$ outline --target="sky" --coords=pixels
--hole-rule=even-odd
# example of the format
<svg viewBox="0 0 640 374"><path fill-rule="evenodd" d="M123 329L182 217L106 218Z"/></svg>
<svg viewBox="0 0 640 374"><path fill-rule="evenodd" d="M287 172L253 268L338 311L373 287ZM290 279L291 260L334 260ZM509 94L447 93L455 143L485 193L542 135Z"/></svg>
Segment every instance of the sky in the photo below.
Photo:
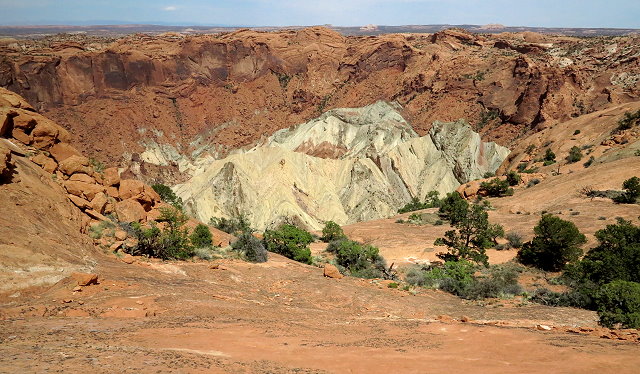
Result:
<svg viewBox="0 0 640 374"><path fill-rule="evenodd" d="M509 26L640 28L640 0L394 0L0 0L0 24L9 25L66 24L117 24L122 23L188 25L269 26L317 25L331 24L337 26L434 24L475 24L480 25L497 23Z"/></svg>

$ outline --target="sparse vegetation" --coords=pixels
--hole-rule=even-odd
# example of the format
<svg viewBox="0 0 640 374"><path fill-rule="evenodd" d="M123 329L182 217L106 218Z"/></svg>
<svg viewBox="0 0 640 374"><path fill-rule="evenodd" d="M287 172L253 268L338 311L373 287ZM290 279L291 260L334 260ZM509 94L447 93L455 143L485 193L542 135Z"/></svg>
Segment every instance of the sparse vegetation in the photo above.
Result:
<svg viewBox="0 0 640 374"><path fill-rule="evenodd" d="M618 125L617 130L619 132L630 129L640 123L640 110L633 112L625 112L623 118L618 121Z"/></svg>
<svg viewBox="0 0 640 374"><path fill-rule="evenodd" d="M523 292L517 281L520 269L510 264L496 265L486 268L479 268L469 261L461 260L459 261L446 261L443 266L433 268L413 267L405 274L405 281L412 285L440 289L466 299L478 299L504 297L512 297ZM479 275L474 275L480 270Z"/></svg>
<svg viewBox="0 0 640 374"><path fill-rule="evenodd" d="M523 245L524 243L522 234L521 234L517 232L508 232L505 238L507 239L509 248L511 248L520 249Z"/></svg>
<svg viewBox="0 0 640 374"><path fill-rule="evenodd" d="M232 249L242 255L247 261L257 263L262 263L267 261L268 257L267 251L262 241L255 237L249 232L246 231L241 233L236 241L232 243Z"/></svg>
<svg viewBox="0 0 640 374"><path fill-rule="evenodd" d="M102 162L98 160L93 158L89 158L89 162L94 171L101 174L103 173L106 167Z"/></svg>
<svg viewBox="0 0 640 374"><path fill-rule="evenodd" d="M575 136L580 134L581 132L581 130L577 129L576 129L573 134Z"/></svg>
<svg viewBox="0 0 640 374"><path fill-rule="evenodd" d="M290 224L285 224L274 230L267 230L264 234L264 246L268 251L280 254L286 257L302 263L311 264L312 260L309 245L313 240L312 235L308 232Z"/></svg>
<svg viewBox="0 0 640 374"><path fill-rule="evenodd" d="M97 224L91 225L89 228L89 236L93 239L100 239L103 235L104 230L112 228L116 226L110 221L102 221Z"/></svg>
<svg viewBox="0 0 640 374"><path fill-rule="evenodd" d="M580 246L586 242L585 236L579 232L576 226L572 222L563 220L553 215L544 214L534 229L536 235L533 240L524 244L518 253L517 257L520 262L526 265L530 265L548 271L555 271L562 270L566 264L578 260L582 252Z"/></svg>

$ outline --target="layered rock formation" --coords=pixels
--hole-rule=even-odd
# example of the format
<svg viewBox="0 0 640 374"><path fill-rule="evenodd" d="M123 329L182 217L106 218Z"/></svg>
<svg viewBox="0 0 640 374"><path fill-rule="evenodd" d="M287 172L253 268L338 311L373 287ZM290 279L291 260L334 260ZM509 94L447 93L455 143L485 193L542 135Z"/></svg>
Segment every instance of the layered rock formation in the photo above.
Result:
<svg viewBox="0 0 640 374"><path fill-rule="evenodd" d="M435 120L449 121L464 118L489 138L504 144L526 131L543 128L579 115L637 99L640 88L640 43L638 37L592 38L555 37L530 33L518 34L477 35L461 30L448 30L432 34L400 34L375 37L345 37L323 27L267 33L247 30L224 34L191 36L172 34L156 36L135 35L114 39L52 37L48 39L0 44L0 85L19 93L73 133L73 144L94 158L127 166L134 164L133 174L159 178L169 182L182 178L176 169L182 158L209 153L215 158L226 156L229 150L251 144L277 130L310 120L329 108L366 106L378 100L399 101L417 134L426 135Z"/></svg>
<svg viewBox="0 0 640 374"><path fill-rule="evenodd" d="M487 172L494 172L508 155L509 150L494 143L484 143L465 121L449 123L436 122L427 136L420 137L400 114L398 108L382 101L364 108L331 110L317 119L276 133L254 148L217 160L197 170L189 181L175 187L176 193L183 199L188 210L204 222L213 217L247 215L256 228L263 229L278 223L284 219L291 219L313 229L319 229L324 221L331 220L343 224L389 216L413 197L423 198L429 191L450 192L461 184L481 177Z"/></svg>

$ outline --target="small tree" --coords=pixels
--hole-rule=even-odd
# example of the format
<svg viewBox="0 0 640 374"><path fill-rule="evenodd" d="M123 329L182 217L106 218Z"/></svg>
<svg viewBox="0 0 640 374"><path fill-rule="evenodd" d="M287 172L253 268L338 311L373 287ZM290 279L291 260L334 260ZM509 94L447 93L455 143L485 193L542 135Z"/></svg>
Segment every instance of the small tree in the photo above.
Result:
<svg viewBox="0 0 640 374"><path fill-rule="evenodd" d="M525 243L518 253L517 257L520 262L526 265L530 265L548 271L557 271L563 269L567 263L575 261L579 258L582 253L580 246L586 242L585 236L579 232L576 226L572 222L563 220L553 215L545 214L534 229L536 235L531 242Z"/></svg>
<svg viewBox="0 0 640 374"><path fill-rule="evenodd" d="M522 180L520 175L517 172L513 171L509 171L506 177L507 183L508 181L509 186L517 186L521 181Z"/></svg>
<svg viewBox="0 0 640 374"><path fill-rule="evenodd" d="M177 197L171 188L163 184L155 184L151 186L157 194L158 193L163 201L174 206L176 208L182 210L183 208L183 202L181 198Z"/></svg>
<svg viewBox="0 0 640 374"><path fill-rule="evenodd" d="M160 208L161 215L158 221L166 223L166 227L162 231L162 237L161 235L164 256L163 254L162 258L185 259L193 256L193 249L189 241L188 230L184 225L188 219L186 215L180 210L176 208Z"/></svg>
<svg viewBox="0 0 640 374"><path fill-rule="evenodd" d="M327 221L322 231L322 236L320 239L325 242L329 242L346 238L343 229L336 223L332 221Z"/></svg>
<svg viewBox="0 0 640 374"><path fill-rule="evenodd" d="M576 146L573 146L570 150L568 155L566 159L568 163L573 163L577 162L581 160L583 156L580 148Z"/></svg>
<svg viewBox="0 0 640 374"><path fill-rule="evenodd" d="M457 261L464 259L489 266L488 265L488 257L486 254L486 249L495 244L496 238L504 235L504 231L501 225L493 225L489 223L487 213L480 205L474 205L470 206L467 204L465 210L456 212L456 220L451 224L457 229L447 231L444 238L438 238L435 242L436 245L445 245L449 248L447 253L441 253L436 256L446 261Z"/></svg>
<svg viewBox="0 0 640 374"><path fill-rule="evenodd" d="M248 232L243 232L233 244L232 242L232 249L236 251L241 253L246 259L248 261L256 263L261 263L266 262L268 258L267 251L262 242L258 239Z"/></svg>
<svg viewBox="0 0 640 374"><path fill-rule="evenodd" d="M554 152L549 148L548 147L543 158L544 164L545 166L550 165L556 162L556 156Z"/></svg>
<svg viewBox="0 0 640 374"><path fill-rule="evenodd" d="M192 245L197 248L210 247L213 242L213 238L209 227L203 224L198 224L194 229L190 236L190 240Z"/></svg>
<svg viewBox="0 0 640 374"><path fill-rule="evenodd" d="M624 204L631 204L635 203L640 195L640 178L636 177L631 177L633 178L628 179L623 182L623 189L626 191L621 195L613 198L614 202Z"/></svg>
<svg viewBox="0 0 640 374"><path fill-rule="evenodd" d="M514 194L513 189L509 187L509 182L506 180L502 180L498 178L495 178L490 181L481 183L480 190L485 192L488 196L495 197L509 196Z"/></svg>
<svg viewBox="0 0 640 374"><path fill-rule="evenodd" d="M469 203L464 199L456 192L451 192L441 201L441 205L438 212L441 217L450 221L454 225L458 222L464 217L465 217L469 208Z"/></svg>
<svg viewBox="0 0 640 374"><path fill-rule="evenodd" d="M267 230L264 234L264 242L265 246L268 251L280 254L293 260L309 264L312 263L311 253L308 246L313 240L312 234L293 225L284 224L275 230Z"/></svg>

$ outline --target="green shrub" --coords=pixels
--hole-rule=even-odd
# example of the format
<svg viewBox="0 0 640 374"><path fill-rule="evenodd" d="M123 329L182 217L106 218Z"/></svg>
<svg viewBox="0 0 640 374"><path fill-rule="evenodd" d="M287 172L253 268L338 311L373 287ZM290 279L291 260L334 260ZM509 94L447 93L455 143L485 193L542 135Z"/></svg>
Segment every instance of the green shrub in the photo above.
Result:
<svg viewBox="0 0 640 374"><path fill-rule="evenodd" d="M296 261L308 264L312 263L311 253L308 245L313 241L312 234L293 225L285 224L274 230L267 230L264 234L264 242L265 246L268 251L280 254Z"/></svg>
<svg viewBox="0 0 640 374"><path fill-rule="evenodd" d="M567 263L575 261L579 258L582 253L580 246L586 242L585 236L581 234L575 225L571 222L563 220L553 215L545 214L534 229L536 235L531 242L525 243L518 253L517 257L520 262L526 265L530 265L548 271L557 271L563 269Z"/></svg>
<svg viewBox="0 0 640 374"><path fill-rule="evenodd" d="M236 241L232 243L232 249L242 254L247 261L257 263L262 263L267 261L268 257L267 251L262 241L261 241L255 237L250 233L246 231L239 235Z"/></svg>
<svg viewBox="0 0 640 374"><path fill-rule="evenodd" d="M322 236L320 239L325 242L329 242L346 238L343 229L336 223L332 221L327 221L322 231Z"/></svg>
<svg viewBox="0 0 640 374"><path fill-rule="evenodd" d="M191 243L195 248L210 247L213 242L213 238L209 227L203 224L198 224L191 233L190 238Z"/></svg>
<svg viewBox="0 0 640 374"><path fill-rule="evenodd" d="M392 282L387 285L388 288L396 289L399 288L399 283L395 282Z"/></svg>
<svg viewBox="0 0 640 374"><path fill-rule="evenodd" d="M502 180L498 178L495 178L490 181L482 182L480 186L480 190L485 192L488 196L492 197L496 197L509 196L513 195L513 189L509 187L510 183L506 180Z"/></svg>
<svg viewBox="0 0 640 374"><path fill-rule="evenodd" d="M566 159L568 163L573 163L577 162L581 160L583 156L580 148L576 146L573 146L570 150L568 155Z"/></svg>
<svg viewBox="0 0 640 374"><path fill-rule="evenodd" d="M507 173L506 180L508 182L509 186L517 186L521 181L522 180L520 175L516 172L514 171L510 171Z"/></svg>
<svg viewBox="0 0 640 374"><path fill-rule="evenodd" d="M246 217L242 213L237 217L228 219L223 217L212 217L209 224L224 232L234 235L241 233L248 232L250 233L254 231L251 227L250 223Z"/></svg>
<svg viewBox="0 0 640 374"><path fill-rule="evenodd" d="M581 132L582 131L578 129L574 131L573 135L576 136L574 135L579 135Z"/></svg>
<svg viewBox="0 0 640 374"><path fill-rule="evenodd" d="M496 176L495 173L496 172L486 172L483 176L483 178L491 178Z"/></svg>
<svg viewBox="0 0 640 374"><path fill-rule="evenodd" d="M622 204L631 204L635 203L640 195L640 178L636 177L632 177L632 178L625 180L623 184L624 193L618 196L613 198L614 202Z"/></svg>
<svg viewBox="0 0 640 374"><path fill-rule="evenodd" d="M599 290L596 296L595 301L601 324L608 327L615 327L616 324L620 324L625 328L640 328L640 283L617 280L616 281L606 284Z"/></svg>
<svg viewBox="0 0 640 374"><path fill-rule="evenodd" d="M547 148L547 149L543 158L543 159L545 166L548 165L552 164L556 162L556 156L554 152L549 148Z"/></svg>
<svg viewBox="0 0 640 374"><path fill-rule="evenodd" d="M336 255L336 264L346 269L353 276L363 278L383 278L386 265L384 259L379 253L378 248L368 245L349 240L334 241L330 243L326 250Z"/></svg>
<svg viewBox="0 0 640 374"><path fill-rule="evenodd" d="M161 184L155 184L151 186L157 194L158 193L163 201L173 206L178 209L183 210L183 202L181 198L177 197L171 188L165 185Z"/></svg>

